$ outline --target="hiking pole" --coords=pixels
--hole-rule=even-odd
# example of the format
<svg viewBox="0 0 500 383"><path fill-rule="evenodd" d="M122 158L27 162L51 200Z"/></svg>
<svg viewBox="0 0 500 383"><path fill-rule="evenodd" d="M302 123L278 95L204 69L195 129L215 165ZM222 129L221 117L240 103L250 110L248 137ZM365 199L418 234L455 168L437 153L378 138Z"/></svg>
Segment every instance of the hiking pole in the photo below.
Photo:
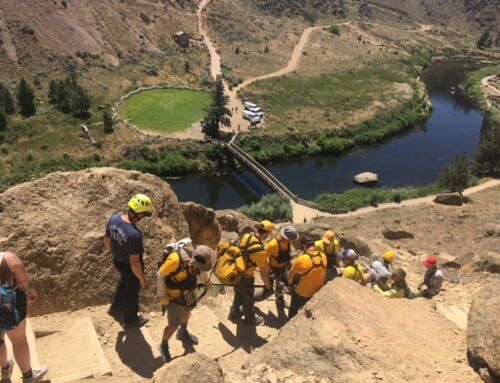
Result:
<svg viewBox="0 0 500 383"><path fill-rule="evenodd" d="M212 286L220 286L231 287L235 287L235 285L233 284L214 283L211 283ZM267 286L263 285L253 285L253 287L260 288L264 288Z"/></svg>

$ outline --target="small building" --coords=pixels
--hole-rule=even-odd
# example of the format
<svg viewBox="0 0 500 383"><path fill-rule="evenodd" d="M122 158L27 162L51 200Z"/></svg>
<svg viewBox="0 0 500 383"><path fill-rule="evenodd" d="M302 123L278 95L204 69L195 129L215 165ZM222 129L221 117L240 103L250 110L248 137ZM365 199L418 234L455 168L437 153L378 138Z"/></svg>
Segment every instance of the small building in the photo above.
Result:
<svg viewBox="0 0 500 383"><path fill-rule="evenodd" d="M179 31L172 35L173 40L181 47L183 48L187 48L189 45L190 35L182 31Z"/></svg>

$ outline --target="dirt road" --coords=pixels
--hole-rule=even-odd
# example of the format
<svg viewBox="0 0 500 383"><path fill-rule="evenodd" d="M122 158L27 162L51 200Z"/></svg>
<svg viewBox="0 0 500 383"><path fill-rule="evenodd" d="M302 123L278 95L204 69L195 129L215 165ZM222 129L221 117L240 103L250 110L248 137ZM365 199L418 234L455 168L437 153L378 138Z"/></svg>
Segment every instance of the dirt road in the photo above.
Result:
<svg viewBox="0 0 500 383"><path fill-rule="evenodd" d="M481 83L484 88L485 97L488 107L491 107L491 103L489 100L489 94L496 96L500 96L500 90L489 83L489 81L497 76L498 75L493 75L485 77L481 80Z"/></svg>

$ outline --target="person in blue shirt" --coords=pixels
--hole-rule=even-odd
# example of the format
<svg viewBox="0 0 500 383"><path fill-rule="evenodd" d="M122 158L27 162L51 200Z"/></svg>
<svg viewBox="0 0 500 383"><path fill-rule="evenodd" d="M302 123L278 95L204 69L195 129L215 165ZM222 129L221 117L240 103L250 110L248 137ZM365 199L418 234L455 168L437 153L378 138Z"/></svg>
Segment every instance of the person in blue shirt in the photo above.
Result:
<svg viewBox="0 0 500 383"><path fill-rule="evenodd" d="M114 299L108 313L127 329L142 326L148 322L147 318L138 314L139 306L139 291L146 288L146 282L144 274L143 257L144 250L142 233L136 225L144 217L151 216L153 207L151 199L143 194L137 194L131 198L128 204L129 209L126 214L114 214L107 223L104 241L105 250L112 253L114 266L120 274L120 278Z"/></svg>

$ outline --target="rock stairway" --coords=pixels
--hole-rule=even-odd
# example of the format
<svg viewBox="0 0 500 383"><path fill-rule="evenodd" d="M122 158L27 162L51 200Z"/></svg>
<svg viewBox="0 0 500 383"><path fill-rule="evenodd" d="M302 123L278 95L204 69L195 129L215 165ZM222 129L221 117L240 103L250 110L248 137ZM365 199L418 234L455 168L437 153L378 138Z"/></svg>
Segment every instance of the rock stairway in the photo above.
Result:
<svg viewBox="0 0 500 383"><path fill-rule="evenodd" d="M47 364L50 368L47 377L53 383L88 382L90 381L112 383L125 382L129 383L150 381L155 371L164 365L159 349L163 330L167 322L160 312L149 312L150 322L143 328L124 331L107 313L108 306L99 306L71 312L63 312L31 318L28 329L33 365ZM216 297L207 296L193 312L188 329L199 338L200 344L195 346L186 345L173 337L170 342L170 350L174 359L192 352L199 352L218 360L221 364L238 370L251 351L266 343L277 334L282 321L277 317L274 301L270 300L257 303L258 313L264 317L266 325L255 327L232 323L227 318L232 298L232 291ZM20 373L17 367L11 383L20 382ZM236 356L238 364L233 363Z"/></svg>

